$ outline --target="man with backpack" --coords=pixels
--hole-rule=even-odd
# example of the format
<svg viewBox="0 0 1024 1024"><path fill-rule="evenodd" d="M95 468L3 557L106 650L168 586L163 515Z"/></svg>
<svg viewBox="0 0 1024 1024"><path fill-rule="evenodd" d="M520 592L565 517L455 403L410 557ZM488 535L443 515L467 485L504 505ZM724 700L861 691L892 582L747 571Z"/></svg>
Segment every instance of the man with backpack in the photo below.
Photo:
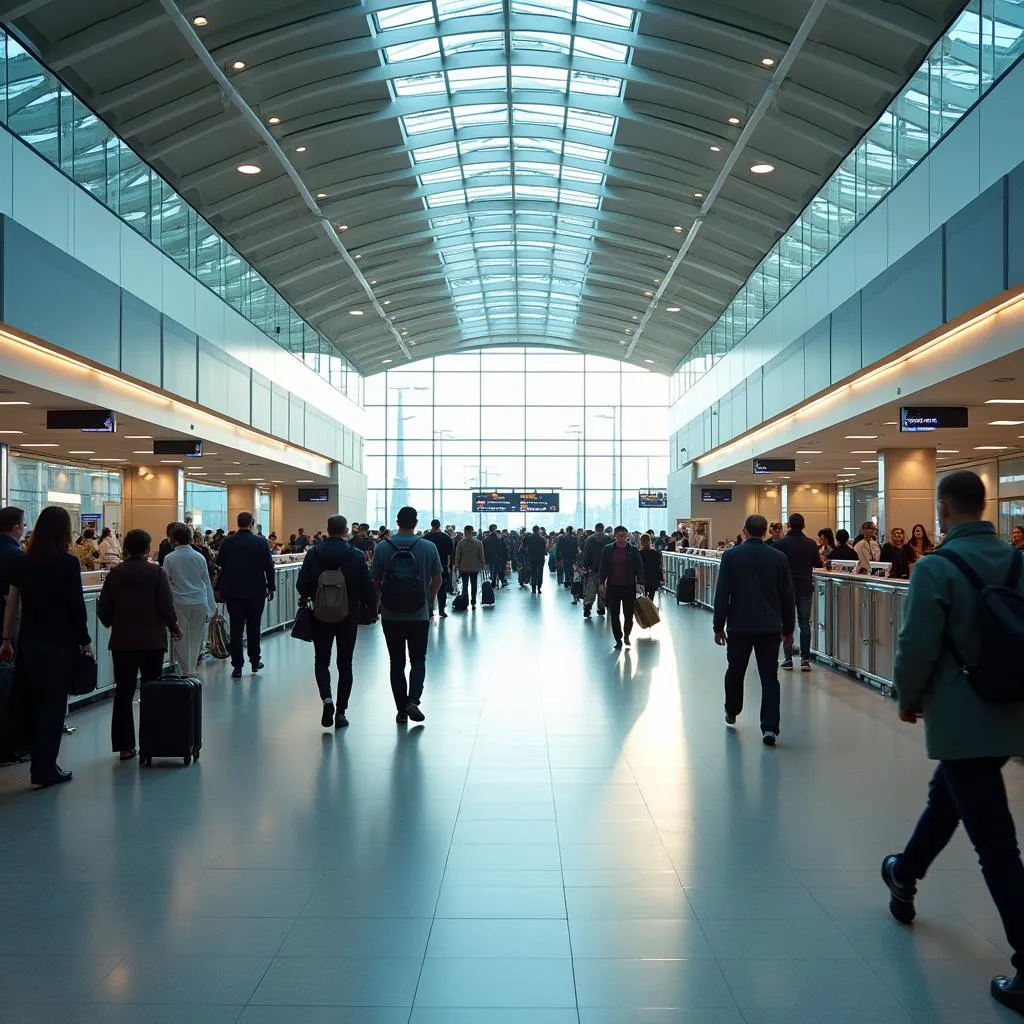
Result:
<svg viewBox="0 0 1024 1024"><path fill-rule="evenodd" d="M993 978L990 991L995 1000L1024 1015L1024 872L1002 772L1010 757L1024 754L1024 558L998 537L992 524L982 520L986 499L984 484L974 472L960 471L943 478L938 487L939 512L944 542L934 554L918 562L912 576L896 654L894 681L901 721L913 725L923 714L928 757L939 762L929 787L928 803L904 852L884 857L881 874L890 892L890 911L897 920L908 925L914 918L916 887L962 823L976 851L986 883L1004 926L1016 976Z"/></svg>
<svg viewBox="0 0 1024 1024"><path fill-rule="evenodd" d="M328 518L326 538L308 548L300 569L296 585L301 603L311 604L313 620L314 672L323 706L321 724L325 728L341 728L349 725L346 713L353 683L352 663L362 604L374 610L377 602L364 555L350 543L347 518L339 515ZM337 703L332 698L330 662L335 641L337 646L336 659L339 677Z"/></svg>
<svg viewBox="0 0 1024 1024"><path fill-rule="evenodd" d="M373 583L380 600L381 619L390 659L390 679L396 707L396 722L403 725L409 721L422 722L425 717L419 707L425 680L425 663L429 632L429 613L442 582L442 566L437 546L416 535L417 510L404 506L397 514L398 532L380 543L376 550L372 568ZM407 681L405 667L407 650L410 667Z"/></svg>

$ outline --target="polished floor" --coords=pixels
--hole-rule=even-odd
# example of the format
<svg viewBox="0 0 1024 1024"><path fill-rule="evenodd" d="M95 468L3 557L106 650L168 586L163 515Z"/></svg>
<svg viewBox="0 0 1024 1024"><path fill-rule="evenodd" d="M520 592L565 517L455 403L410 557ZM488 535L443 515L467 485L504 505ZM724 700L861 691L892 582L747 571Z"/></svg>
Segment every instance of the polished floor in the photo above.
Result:
<svg viewBox="0 0 1024 1024"><path fill-rule="evenodd" d="M920 808L929 771L919 730L898 724L892 702L846 678L822 671L784 678L782 743L773 751L761 745L754 698L735 732L722 725L722 652L713 646L708 613L664 602L664 621L625 653L614 652L605 620L585 621L551 582L540 599L516 588L499 593L497 608L451 617L432 628L423 728L395 726L381 636L373 627L360 633L350 729L338 735L321 731L309 647L282 635L265 643L266 672L233 683L223 663L205 667L205 736L201 762L187 769L174 762L145 771L108 755L109 703L80 712L60 758L76 781L54 790L29 792L25 769L0 769L0 1020L6 1024L542 1024L976 1024L1019 1019L990 1002L988 979L1008 967L1004 938L967 842L959 836L923 888L913 930L891 921L877 871L882 855L900 846ZM1009 768L1013 804L1024 812L1024 768Z"/></svg>

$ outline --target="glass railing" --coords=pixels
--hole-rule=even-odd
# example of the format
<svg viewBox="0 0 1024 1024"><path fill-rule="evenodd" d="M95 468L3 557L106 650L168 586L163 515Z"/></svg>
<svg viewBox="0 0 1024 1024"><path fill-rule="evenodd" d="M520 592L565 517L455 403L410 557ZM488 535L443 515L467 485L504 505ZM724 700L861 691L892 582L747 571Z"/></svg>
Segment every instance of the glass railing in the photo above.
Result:
<svg viewBox="0 0 1024 1024"><path fill-rule="evenodd" d="M798 284L894 188L1024 53L1024 22L1020 0L973 0L934 46L923 64L791 227L759 265L711 329L692 348L673 375L671 397L674 402L716 364Z"/></svg>
<svg viewBox="0 0 1024 1024"><path fill-rule="evenodd" d="M0 29L0 122L55 167L88 192L278 344L348 397L361 403L362 377L327 338L311 327L233 247L74 94L6 32Z"/></svg>

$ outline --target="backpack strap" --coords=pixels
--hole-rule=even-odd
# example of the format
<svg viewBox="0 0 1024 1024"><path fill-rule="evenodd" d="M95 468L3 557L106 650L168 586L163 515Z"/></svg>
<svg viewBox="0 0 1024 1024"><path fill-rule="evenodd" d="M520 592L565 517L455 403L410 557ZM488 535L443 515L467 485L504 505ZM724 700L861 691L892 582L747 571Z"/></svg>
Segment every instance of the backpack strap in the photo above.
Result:
<svg viewBox="0 0 1024 1024"><path fill-rule="evenodd" d="M980 591L987 585L963 557L952 551L944 548L940 548L931 553L935 556L941 557L953 564L975 589ZM1016 568L1018 579L1020 574L1020 567L1017 563ZM1019 557L1015 562L1019 563Z"/></svg>
<svg viewBox="0 0 1024 1024"><path fill-rule="evenodd" d="M1024 563L1024 557L1019 549L1014 549L1013 551L1010 569L1006 581L1006 587L1013 590L1018 590Z"/></svg>

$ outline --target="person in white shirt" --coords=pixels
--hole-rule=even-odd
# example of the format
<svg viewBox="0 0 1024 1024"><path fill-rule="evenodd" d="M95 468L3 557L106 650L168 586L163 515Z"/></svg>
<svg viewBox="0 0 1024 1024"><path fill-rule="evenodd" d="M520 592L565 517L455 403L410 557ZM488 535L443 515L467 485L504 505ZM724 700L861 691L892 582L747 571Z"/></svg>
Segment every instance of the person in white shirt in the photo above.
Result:
<svg viewBox="0 0 1024 1024"><path fill-rule="evenodd" d="M109 569L118 564L122 561L122 550L120 542L115 534L109 527L105 527L102 532L101 538L98 545L101 567Z"/></svg>
<svg viewBox="0 0 1024 1024"><path fill-rule="evenodd" d="M855 573L870 575L871 570L870 563L881 561L881 549L876 538L877 528L873 522L868 521L862 524L861 530L862 538L855 543L854 549L858 557L858 563Z"/></svg>
<svg viewBox="0 0 1024 1024"><path fill-rule="evenodd" d="M163 567L169 578L172 596L181 634L180 638L173 643L174 658L182 675L188 676L194 673L204 641L207 623L216 612L216 602L207 559L191 546L192 535L188 526L179 524L168 534L173 549L165 558Z"/></svg>

